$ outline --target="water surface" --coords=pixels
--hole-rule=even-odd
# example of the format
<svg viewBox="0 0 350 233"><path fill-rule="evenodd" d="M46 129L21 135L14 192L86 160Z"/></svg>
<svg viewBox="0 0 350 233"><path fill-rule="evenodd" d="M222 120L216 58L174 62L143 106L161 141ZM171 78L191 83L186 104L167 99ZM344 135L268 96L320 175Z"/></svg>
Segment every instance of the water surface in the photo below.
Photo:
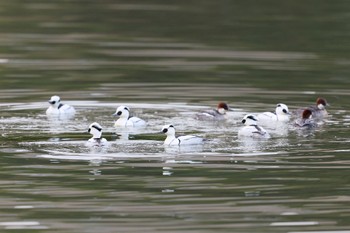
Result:
<svg viewBox="0 0 350 233"><path fill-rule="evenodd" d="M2 198L3 228L42 229L59 232L71 231L88 232L94 229L103 232L115 231L132 232L142 231L149 232L161 231L172 232L211 232L216 229L222 231L252 232L257 231L282 232L297 232L301 229L316 231L328 229L336 232L347 228L349 188L347 174L349 167L347 156L349 152L347 130L349 126L349 112L335 103L330 110L331 116L315 130L297 130L291 124L278 131L268 127L272 136L271 140L255 141L237 139L237 132L241 126L241 117L248 112L260 112L266 109L274 108L274 104L244 102L245 96L237 97L238 102L228 101L235 110L225 122L200 122L192 118L196 112L210 108L210 98L216 98L208 94L206 103L191 103L182 96L183 102L150 101L146 103L129 101L118 102L92 101L66 101L76 107L78 113L72 121L53 121L46 119L44 112L47 106L46 102L9 103L1 108L7 113L1 118L2 132ZM179 134L195 133L210 140L202 146L175 148L165 148L162 144L165 137L160 133L161 125L173 123ZM139 116L147 120L148 127L138 130L116 130L113 126L114 119L112 115L118 105L126 103ZM85 132L92 121L99 121L104 128L104 137L110 141L110 147L101 150L88 148L85 143L90 136ZM169 96L179 88L166 84L153 85L160 90L169 90ZM137 93L152 96L146 88L133 85ZM292 99L301 93L288 93L288 97ZM201 91L194 91L192 96L201 95ZM217 90L226 90L218 85ZM112 92L124 89L119 87Z"/></svg>
<svg viewBox="0 0 350 233"><path fill-rule="evenodd" d="M5 0L0 3L0 107L1 111L0 122L0 183L0 230L6 232L288 232L329 232L342 233L349 232L349 131L350 123L349 86L348 1L257 1L178 1L171 3L156 0L138 1L31 1ZM280 127L266 126L273 137L269 140L241 140L237 136L243 114L273 111L277 103L285 103L292 110L313 104L318 96L326 98L330 104L328 117L315 130L298 130L291 124ZM175 124L178 134L196 134L209 140L204 145L182 148L165 148L162 143L165 137L160 131L163 124ZM138 130L118 130L113 127L115 109L122 104L128 105L134 114L147 120L148 127ZM63 102L73 105L77 110L76 118L68 121L54 121L46 119L45 112L49 98L55 94L60 95ZM225 122L200 122L193 117L197 112L213 108L220 101L226 101L234 110ZM110 146L103 149L91 149L85 144L90 136L87 132L88 125L95 121L101 124Z"/></svg>

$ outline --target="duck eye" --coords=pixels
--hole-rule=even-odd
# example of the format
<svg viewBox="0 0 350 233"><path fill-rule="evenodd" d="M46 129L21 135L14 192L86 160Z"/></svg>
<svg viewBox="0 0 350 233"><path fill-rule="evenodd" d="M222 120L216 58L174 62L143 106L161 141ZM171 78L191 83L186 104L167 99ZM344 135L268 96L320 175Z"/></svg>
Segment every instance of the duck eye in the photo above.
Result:
<svg viewBox="0 0 350 233"><path fill-rule="evenodd" d="M166 133L168 130L169 129L163 129L163 133Z"/></svg>
<svg viewBox="0 0 350 233"><path fill-rule="evenodd" d="M52 104L55 104L57 102L55 101L51 101Z"/></svg>
<svg viewBox="0 0 350 233"><path fill-rule="evenodd" d="M90 133L91 129L90 127L88 130L88 133Z"/></svg>
<svg viewBox="0 0 350 233"><path fill-rule="evenodd" d="M285 113L287 113L287 110L285 109L281 110Z"/></svg>
<svg viewBox="0 0 350 233"><path fill-rule="evenodd" d="M246 120L244 119L243 118L242 123L245 124Z"/></svg>

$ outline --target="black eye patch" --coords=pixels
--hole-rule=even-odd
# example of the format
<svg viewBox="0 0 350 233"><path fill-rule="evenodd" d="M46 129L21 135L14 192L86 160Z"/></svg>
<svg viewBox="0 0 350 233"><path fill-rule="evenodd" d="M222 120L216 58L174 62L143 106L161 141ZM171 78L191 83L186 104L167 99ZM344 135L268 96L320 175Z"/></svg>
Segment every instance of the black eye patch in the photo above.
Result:
<svg viewBox="0 0 350 233"><path fill-rule="evenodd" d="M96 130L98 130L98 131L102 131L102 128L100 128L97 126L96 125L92 125L91 127L96 129ZM90 130L90 129L89 129ZM89 132L90 132L90 131Z"/></svg>
<svg viewBox="0 0 350 233"><path fill-rule="evenodd" d="M246 117L252 120L256 121L258 120L254 118L256 117L249 115L251 116Z"/></svg>
<svg viewBox="0 0 350 233"><path fill-rule="evenodd" d="M123 113L120 111L118 111L117 114L119 116Z"/></svg>
<svg viewBox="0 0 350 233"><path fill-rule="evenodd" d="M55 104L57 102L55 101L49 101L50 104Z"/></svg>
<svg viewBox="0 0 350 233"><path fill-rule="evenodd" d="M165 133L169 130L167 129L163 129L163 131L161 132Z"/></svg>
<svg viewBox="0 0 350 233"><path fill-rule="evenodd" d="M244 119L243 118L242 123L245 124L246 120Z"/></svg>
<svg viewBox="0 0 350 233"><path fill-rule="evenodd" d="M287 113L287 110L285 109L281 110L285 113Z"/></svg>

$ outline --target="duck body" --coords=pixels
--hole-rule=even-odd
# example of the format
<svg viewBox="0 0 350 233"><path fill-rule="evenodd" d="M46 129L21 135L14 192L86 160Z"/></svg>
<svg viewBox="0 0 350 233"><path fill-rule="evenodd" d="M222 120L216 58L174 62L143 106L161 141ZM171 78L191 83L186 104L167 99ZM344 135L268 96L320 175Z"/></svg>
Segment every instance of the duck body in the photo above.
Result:
<svg viewBox="0 0 350 233"><path fill-rule="evenodd" d="M288 108L287 105L280 103L281 104L277 104L275 111L276 112L264 112L260 114L258 114L257 119L262 122L268 123L272 123L277 121L282 122L288 122L290 119L290 113Z"/></svg>
<svg viewBox="0 0 350 233"><path fill-rule="evenodd" d="M46 111L46 115L49 117L68 118L73 118L76 112L73 106L69 106L71 105L61 103L60 98L59 96L52 96L50 100L49 101L50 105L48 109Z"/></svg>
<svg viewBox="0 0 350 233"><path fill-rule="evenodd" d="M310 119L298 119L295 121L295 125L298 127L308 128L312 128L316 127L316 124L314 120Z"/></svg>
<svg viewBox="0 0 350 233"><path fill-rule="evenodd" d="M313 128L317 126L317 125L313 118L312 119L313 114L311 110L309 108L304 110L301 116L301 118L296 119L295 122L295 126L301 128Z"/></svg>
<svg viewBox="0 0 350 233"><path fill-rule="evenodd" d="M320 108L313 106L311 106L307 109L311 110L313 118L318 119L322 119L328 116L328 113L326 109L324 108Z"/></svg>
<svg viewBox="0 0 350 233"><path fill-rule="evenodd" d="M187 136L171 137L168 136L164 142L164 145L174 146L189 145L194 145L203 143L203 138L198 137L193 135L185 135Z"/></svg>
<svg viewBox="0 0 350 233"><path fill-rule="evenodd" d="M259 138L270 138L270 136L268 132L262 127L257 125L257 118L253 115L249 114L245 116L244 117L242 121L242 122L245 126L238 131L238 137L242 137Z"/></svg>
<svg viewBox="0 0 350 233"><path fill-rule="evenodd" d="M221 114L220 112L215 109L211 110L208 110L204 112L198 113L197 113L195 118L199 120L201 120L205 121L205 120L209 121L213 121L218 120L216 121L221 121L226 119L225 114Z"/></svg>
<svg viewBox="0 0 350 233"><path fill-rule="evenodd" d="M176 146L195 145L202 144L204 141L204 139L200 137L193 135L189 135L176 137L175 134L175 129L173 125L167 125L162 128L162 132L166 134L167 136L164 142L164 145L169 146Z"/></svg>
<svg viewBox="0 0 350 233"><path fill-rule="evenodd" d="M302 112L306 109L308 109L310 110L312 114L312 118L315 120L321 120L326 117L328 116L328 111L327 113L326 107L329 106L328 102L323 98L319 98L321 97L317 98L316 103L315 105L307 107L302 109L298 109L295 113L296 116L298 117L304 113Z"/></svg>
<svg viewBox="0 0 350 233"><path fill-rule="evenodd" d="M119 106L116 111L113 115L119 117L119 119L115 122L114 126L119 127L144 127L146 126L146 122L138 117L130 116L130 110L128 107L124 106Z"/></svg>
<svg viewBox="0 0 350 233"><path fill-rule="evenodd" d="M93 137L89 139L88 142L89 144L99 146L103 146L108 144L108 141L104 138L93 138Z"/></svg>
<svg viewBox="0 0 350 233"><path fill-rule="evenodd" d="M199 120L217 121L221 121L226 119L226 112L231 110L226 103L222 102L220 102L217 106L217 108L215 109L209 110L199 113L196 114L195 118Z"/></svg>
<svg viewBox="0 0 350 233"><path fill-rule="evenodd" d="M238 135L240 137L244 137L261 138L270 138L270 136L268 132L260 126L254 125L250 125L252 126L245 126L239 130Z"/></svg>
<svg viewBox="0 0 350 233"><path fill-rule="evenodd" d="M87 141L88 145L93 146L104 146L108 144L108 141L104 138L102 138L102 129L101 125L96 122L90 124L88 131L89 133L93 135L92 138L91 138Z"/></svg>
<svg viewBox="0 0 350 233"><path fill-rule="evenodd" d="M137 117L130 117L128 118L121 118L116 121L114 125L114 126L119 127L142 127L146 126L146 122L143 120Z"/></svg>

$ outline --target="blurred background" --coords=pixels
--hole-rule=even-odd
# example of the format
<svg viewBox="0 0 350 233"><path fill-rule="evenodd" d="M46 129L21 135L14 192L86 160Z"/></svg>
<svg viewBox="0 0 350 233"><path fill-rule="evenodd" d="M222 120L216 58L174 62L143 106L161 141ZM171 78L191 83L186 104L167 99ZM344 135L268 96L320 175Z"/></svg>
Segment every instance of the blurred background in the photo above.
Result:
<svg viewBox="0 0 350 233"><path fill-rule="evenodd" d="M250 87L284 91L293 90L307 91L314 90L323 92L332 89L348 89L350 80L348 77L349 53L350 6L347 0L291 0L286 1L266 0L219 0L185 1L135 0L129 1L117 0L60 0L56 1L36 0L5 0L0 3L0 86L1 90L36 90L36 95L46 92L55 92L74 91L124 83L176 83L219 84L238 87Z"/></svg>

